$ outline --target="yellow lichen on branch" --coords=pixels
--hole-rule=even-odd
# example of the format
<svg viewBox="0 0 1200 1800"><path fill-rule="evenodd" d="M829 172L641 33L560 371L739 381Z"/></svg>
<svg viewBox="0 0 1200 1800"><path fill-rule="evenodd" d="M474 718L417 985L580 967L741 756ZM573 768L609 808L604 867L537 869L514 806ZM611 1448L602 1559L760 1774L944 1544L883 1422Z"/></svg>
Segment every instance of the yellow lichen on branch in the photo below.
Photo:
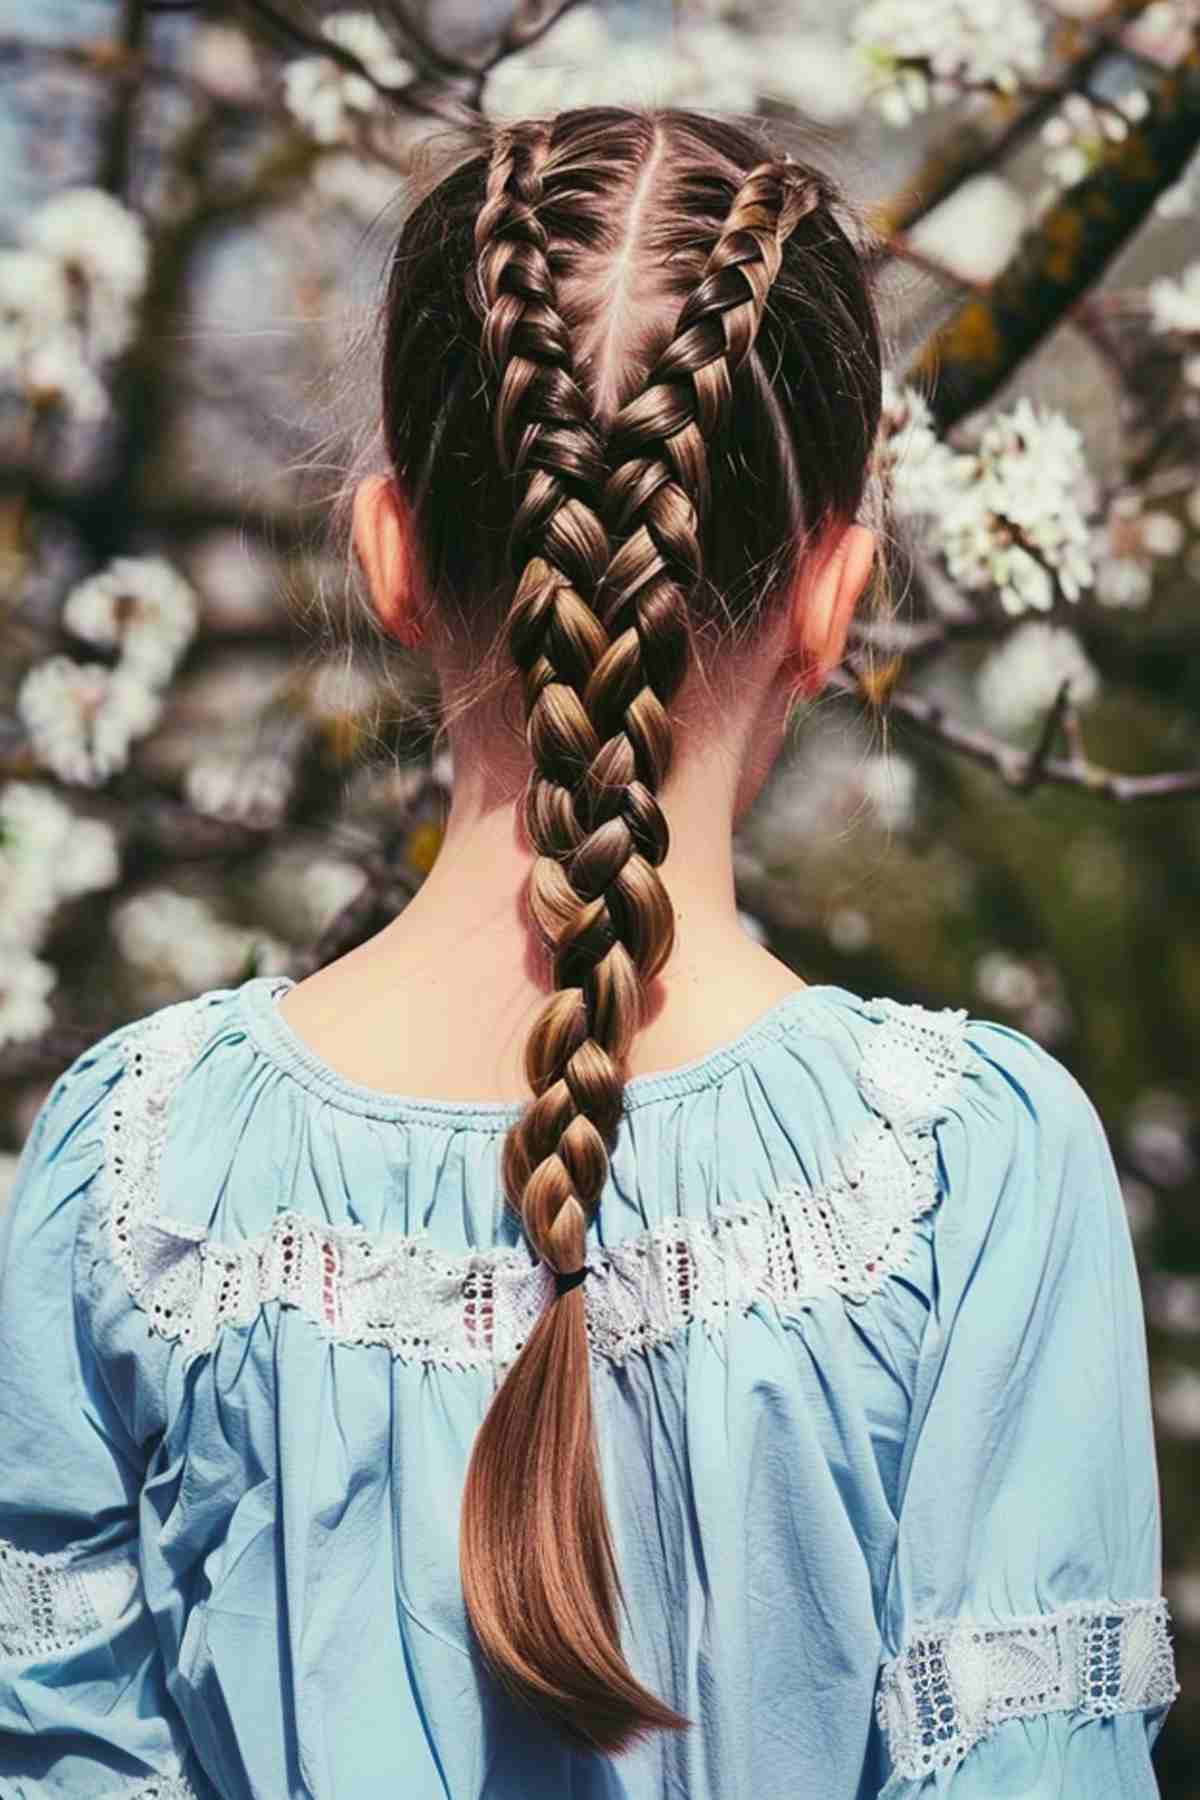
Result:
<svg viewBox="0 0 1200 1800"><path fill-rule="evenodd" d="M1024 234L1006 267L986 294L966 297L952 317L930 336L915 360L914 376L927 389L935 416L944 429L988 402L1018 364L1055 329L1147 218L1160 194L1178 179L1200 143L1200 51L1193 51L1179 68L1161 73L1146 89L1149 108L1138 129L1105 148L1095 167Z"/></svg>

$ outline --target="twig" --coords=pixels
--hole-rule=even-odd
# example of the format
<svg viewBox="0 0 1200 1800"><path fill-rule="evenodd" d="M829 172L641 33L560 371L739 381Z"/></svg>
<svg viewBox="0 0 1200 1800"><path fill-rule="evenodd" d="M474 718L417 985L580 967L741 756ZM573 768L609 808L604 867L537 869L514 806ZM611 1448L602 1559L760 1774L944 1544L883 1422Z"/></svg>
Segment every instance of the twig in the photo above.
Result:
<svg viewBox="0 0 1200 1800"><path fill-rule="evenodd" d="M1071 756L1064 758L1044 755L1036 762L1038 751L1026 751L951 718L940 701L908 691L892 689L884 710L898 713L926 737L992 769L1015 791L1028 791L1045 783L1084 789L1101 797L1127 803L1173 798L1183 794L1200 793L1200 767L1146 776L1125 775L1093 764L1083 751L1077 720L1070 728ZM856 698L863 698L863 686L856 675L838 670L830 674L829 687ZM1062 724L1066 730L1069 713L1063 715Z"/></svg>

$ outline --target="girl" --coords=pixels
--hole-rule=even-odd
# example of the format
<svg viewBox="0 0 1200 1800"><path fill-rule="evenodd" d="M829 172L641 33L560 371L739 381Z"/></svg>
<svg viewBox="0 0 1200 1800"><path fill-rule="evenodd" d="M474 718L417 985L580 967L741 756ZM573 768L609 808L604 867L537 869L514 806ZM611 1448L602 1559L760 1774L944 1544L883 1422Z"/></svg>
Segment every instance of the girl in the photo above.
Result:
<svg viewBox="0 0 1200 1800"><path fill-rule="evenodd" d="M391 926L304 982L264 976L158 1009L95 1043L55 1083L26 1145L8 1218L0 1309L0 1795L6 1800L397 1800L834 1800L1154 1795L1150 1752L1176 1688L1160 1575L1160 1524L1143 1317L1121 1192L1100 1120L1073 1076L1026 1035L997 1023L801 981L738 928L731 829L763 782L796 694L815 696L838 659L875 550L861 516L880 408L880 344L860 258L827 181L732 126L682 112L601 109L496 130L415 208L397 243L386 296L381 425L391 467L356 490L353 535L384 628L431 653L445 698L457 779L444 847L422 892Z"/></svg>

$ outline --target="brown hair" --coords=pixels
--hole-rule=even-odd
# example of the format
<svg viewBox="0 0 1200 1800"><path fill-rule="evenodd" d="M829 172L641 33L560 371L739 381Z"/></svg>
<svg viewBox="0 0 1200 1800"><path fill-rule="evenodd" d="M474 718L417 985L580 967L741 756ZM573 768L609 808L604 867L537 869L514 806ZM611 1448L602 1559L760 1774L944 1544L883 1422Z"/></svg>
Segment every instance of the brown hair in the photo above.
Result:
<svg viewBox="0 0 1200 1800"><path fill-rule="evenodd" d="M880 414L880 339L862 262L831 185L812 168L773 155L746 129L684 111L592 108L499 128L413 209L390 264L384 322L383 427L391 467L411 506L423 577L447 628L504 637L521 679L531 768L522 813L533 856L527 909L548 950L554 988L528 1039L525 1070L534 1096L503 1142L503 1186L537 1255L555 1272L580 1268L622 1110L625 1063L647 984L671 954L675 915L660 875L669 831L658 797L672 759L671 703L693 659L749 635L825 529L857 516ZM691 1723L639 1684L619 1648L617 1573L596 1460L584 1290L578 1286L550 1301L498 1387L474 1444L461 1507L461 1571L468 1614L486 1660L507 1691L536 1709L573 1745L617 1753L650 1731Z"/></svg>

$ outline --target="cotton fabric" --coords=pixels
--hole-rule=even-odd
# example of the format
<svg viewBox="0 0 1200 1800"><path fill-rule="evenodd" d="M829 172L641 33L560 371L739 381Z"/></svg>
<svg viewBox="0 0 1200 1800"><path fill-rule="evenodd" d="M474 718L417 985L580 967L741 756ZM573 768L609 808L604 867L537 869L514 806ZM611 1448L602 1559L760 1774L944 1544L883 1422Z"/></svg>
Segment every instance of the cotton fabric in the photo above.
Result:
<svg viewBox="0 0 1200 1800"><path fill-rule="evenodd" d="M624 1648L635 1674L697 1723L614 1759L568 1749L494 1684L471 1641L458 1576L458 1508L467 1459L496 1375L336 1337L299 1306L268 1299L196 1351L138 1303L111 1241L113 1118L145 1020L122 1025L79 1055L45 1100L25 1146L0 1236L0 1800L396 1800L929 1800L1147 1800L1158 1792L1150 1758L1167 1701L1099 1717L1054 1708L993 1723L951 1768L901 1774L876 1709L883 1670L930 1620L1003 1627L1068 1608L1155 1600L1161 1589L1160 1513L1141 1296L1119 1182L1096 1109L1068 1069L1018 1029L967 1018L965 1065L934 1120L935 1185L897 1264L875 1270L865 1299L825 1288L784 1307L760 1300L709 1328L698 1321L622 1361L592 1360L601 1469L625 1598ZM449 1259L524 1240L499 1187L499 1149L515 1107L405 1100L344 1079L303 1044L277 1008L286 980L259 977L185 1001L195 1047L169 1097L155 1176L165 1244L245 1245L286 1212L386 1241L417 1233ZM837 985L800 989L720 1049L677 1070L632 1081L588 1257L664 1223L832 1184L871 1110L857 1076L880 1021L869 1000Z"/></svg>

